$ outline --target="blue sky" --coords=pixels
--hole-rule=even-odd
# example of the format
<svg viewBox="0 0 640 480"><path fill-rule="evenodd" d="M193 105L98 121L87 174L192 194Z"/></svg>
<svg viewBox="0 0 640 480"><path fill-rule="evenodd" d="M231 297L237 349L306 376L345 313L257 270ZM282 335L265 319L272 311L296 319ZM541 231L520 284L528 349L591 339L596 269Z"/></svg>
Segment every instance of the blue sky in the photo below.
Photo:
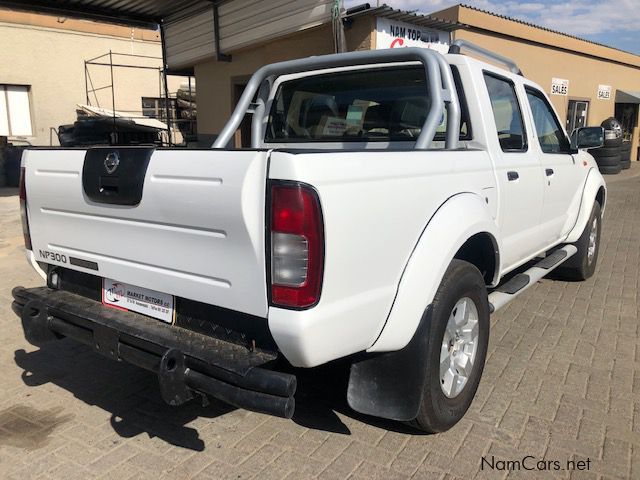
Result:
<svg viewBox="0 0 640 480"><path fill-rule="evenodd" d="M469 0L461 2L472 6L525 21L601 43L640 55L640 2L636 0L566 0L561 2L548 0L509 0L505 1L495 0ZM381 0L380 4L386 3L395 8L415 11L427 14L461 3L460 1L440 0ZM344 0L347 8L364 3L366 0ZM368 0L373 7L377 4L376 0Z"/></svg>

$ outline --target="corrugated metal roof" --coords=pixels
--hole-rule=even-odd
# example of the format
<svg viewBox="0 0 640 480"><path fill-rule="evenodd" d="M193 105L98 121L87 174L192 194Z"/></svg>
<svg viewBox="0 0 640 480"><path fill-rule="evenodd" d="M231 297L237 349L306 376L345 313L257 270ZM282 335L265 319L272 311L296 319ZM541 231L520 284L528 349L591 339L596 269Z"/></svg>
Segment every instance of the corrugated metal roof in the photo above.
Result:
<svg viewBox="0 0 640 480"><path fill-rule="evenodd" d="M436 18L429 15L421 14L411 11L395 9L385 4L379 7L368 8L356 11L351 14L347 13L347 18L356 18L360 16L365 16L372 15L378 17L388 18L394 20L413 24L415 25L442 31L451 31L466 27L465 25L457 22L453 22Z"/></svg>
<svg viewBox="0 0 640 480"><path fill-rule="evenodd" d="M192 16L202 10L210 7L213 2L208 0L52 0L0 0L0 7L12 9L48 13L60 16L78 17L128 25L152 27L168 17L176 18ZM462 24L443 20L430 16L404 10L395 9L385 4L379 7L370 8L348 15L353 18L365 15L372 15L410 23L427 28L449 31L461 28ZM217 2L226 3L229 0Z"/></svg>
<svg viewBox="0 0 640 480"><path fill-rule="evenodd" d="M223 3L219 8L219 30L220 52L227 54L248 46L266 42L272 39L324 24L329 23L331 19L333 0L236 0ZM164 30L167 63L172 68L182 68L214 56L217 52L213 18L213 8L210 3L208 8L196 13L187 15L181 12L179 19L172 15L165 19Z"/></svg>
<svg viewBox="0 0 640 480"><path fill-rule="evenodd" d="M16 10L31 11L54 14L60 16L78 17L120 24L152 27L168 16L178 14L184 11L192 12L196 9L210 6L211 2L204 0L52 0L0 0L0 7Z"/></svg>

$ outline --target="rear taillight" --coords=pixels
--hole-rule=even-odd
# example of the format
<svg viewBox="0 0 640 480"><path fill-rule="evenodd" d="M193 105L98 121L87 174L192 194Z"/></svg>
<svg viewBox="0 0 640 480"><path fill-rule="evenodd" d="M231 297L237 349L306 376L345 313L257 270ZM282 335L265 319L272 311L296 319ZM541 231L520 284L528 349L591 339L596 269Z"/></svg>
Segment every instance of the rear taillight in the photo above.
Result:
<svg viewBox="0 0 640 480"><path fill-rule="evenodd" d="M271 301L275 305L293 308L306 308L314 305L319 301L322 282L324 255L324 245L323 222L318 196L312 188L302 185L274 184L271 189Z"/></svg>
<svg viewBox="0 0 640 480"><path fill-rule="evenodd" d="M19 190L20 209L22 226L23 231L24 243L27 250L32 250L31 238L30 233L28 220L27 213L27 200L25 178L26 172L23 166L20 171Z"/></svg>

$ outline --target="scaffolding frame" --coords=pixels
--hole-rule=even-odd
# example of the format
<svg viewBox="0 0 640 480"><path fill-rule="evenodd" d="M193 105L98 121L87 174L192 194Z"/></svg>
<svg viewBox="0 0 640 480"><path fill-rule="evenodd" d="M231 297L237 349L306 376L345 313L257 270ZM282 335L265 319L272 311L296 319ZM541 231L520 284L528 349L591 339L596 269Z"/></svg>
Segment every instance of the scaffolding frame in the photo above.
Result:
<svg viewBox="0 0 640 480"><path fill-rule="evenodd" d="M167 79L170 74L164 66L164 59L160 57L145 55L114 52L110 49L109 52L99 56L84 61L85 100L87 105L92 106L91 94L93 96L97 107L102 109L96 92L111 89L111 107L113 114L113 133L116 134L116 111L128 114L140 114L136 116L132 115L128 118L149 118L144 115L143 110L137 111L118 110L116 104L115 69L132 69L156 71L158 75L158 99L163 100L166 124L167 142L169 146L174 146L172 131L172 127L182 131L179 127L180 123L188 123L191 132L195 123L192 104L189 109L191 114L188 120L178 120L178 107L176 99L172 117L171 99ZM106 85L95 87L90 70L91 66L108 67L110 83ZM156 60L160 62L160 66L137 65L124 63L126 61L117 61L121 58L126 58L142 60ZM193 75L181 73L178 76L188 76L189 97L193 97L191 88Z"/></svg>

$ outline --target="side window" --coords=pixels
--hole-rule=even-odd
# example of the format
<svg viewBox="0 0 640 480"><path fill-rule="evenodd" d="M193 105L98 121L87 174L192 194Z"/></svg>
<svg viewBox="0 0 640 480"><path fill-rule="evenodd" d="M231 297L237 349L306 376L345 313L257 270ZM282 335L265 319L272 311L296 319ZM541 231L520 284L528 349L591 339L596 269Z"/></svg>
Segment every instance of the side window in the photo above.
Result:
<svg viewBox="0 0 640 480"><path fill-rule="evenodd" d="M485 72L484 77L488 91L493 112L499 140L501 147L504 152L521 152L527 150L526 133L520 107L517 98L514 85L510 80Z"/></svg>
<svg viewBox="0 0 640 480"><path fill-rule="evenodd" d="M557 118L551 107L542 93L529 87L526 87L527 98L530 106L539 143L544 153L569 153L570 149L570 143L563 131Z"/></svg>

